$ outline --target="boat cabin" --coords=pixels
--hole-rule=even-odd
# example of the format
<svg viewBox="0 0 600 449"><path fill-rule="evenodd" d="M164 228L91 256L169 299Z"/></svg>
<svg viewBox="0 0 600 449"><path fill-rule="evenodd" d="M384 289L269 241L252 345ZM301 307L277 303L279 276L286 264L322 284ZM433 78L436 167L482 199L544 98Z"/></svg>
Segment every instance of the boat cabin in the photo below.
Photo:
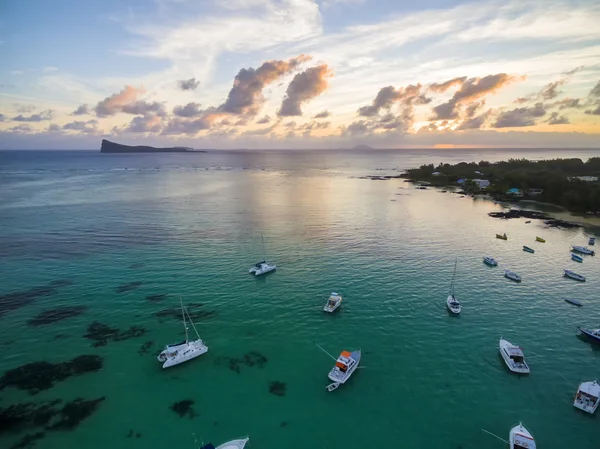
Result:
<svg viewBox="0 0 600 449"><path fill-rule="evenodd" d="M255 264L256 269L257 268L261 268L264 263L265 265L266 261L262 261Z"/></svg>
<svg viewBox="0 0 600 449"><path fill-rule="evenodd" d="M505 348L504 350L512 361L516 364L524 364L524 355L521 349L516 347L512 347L507 349Z"/></svg>
<svg viewBox="0 0 600 449"><path fill-rule="evenodd" d="M341 372L346 373L349 367L355 362L351 357L351 356L350 352L346 351L342 351L336 362L336 368L340 370Z"/></svg>
<svg viewBox="0 0 600 449"><path fill-rule="evenodd" d="M521 434L516 434L514 439L514 443L513 448L516 449L535 449L536 447L535 442L533 439Z"/></svg>
<svg viewBox="0 0 600 449"><path fill-rule="evenodd" d="M595 381L591 382L585 382L581 384L577 392L574 405L578 408L588 412L593 413L599 401L600 395L600 385Z"/></svg>
<svg viewBox="0 0 600 449"><path fill-rule="evenodd" d="M341 297L335 292L331 294L328 301L328 307L334 307L341 299Z"/></svg>

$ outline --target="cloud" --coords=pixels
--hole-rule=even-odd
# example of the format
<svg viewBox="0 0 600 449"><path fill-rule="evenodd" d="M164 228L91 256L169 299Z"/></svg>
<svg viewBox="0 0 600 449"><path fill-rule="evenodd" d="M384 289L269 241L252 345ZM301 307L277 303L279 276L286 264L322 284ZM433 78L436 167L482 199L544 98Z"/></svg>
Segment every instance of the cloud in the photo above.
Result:
<svg viewBox="0 0 600 449"><path fill-rule="evenodd" d="M29 113L33 112L36 108L36 106L32 105L28 105L14 104L18 113Z"/></svg>
<svg viewBox="0 0 600 449"><path fill-rule="evenodd" d="M600 79L598 82L590 92L588 96L591 98L600 98Z"/></svg>
<svg viewBox="0 0 600 449"><path fill-rule="evenodd" d="M88 105L87 104L83 104L81 105L70 114L73 116L86 115L91 113L91 111Z"/></svg>
<svg viewBox="0 0 600 449"><path fill-rule="evenodd" d="M492 111L491 109L483 113L476 115L477 111L481 109L485 105L485 101L470 103L465 109L465 116L463 120L456 130L461 131L475 129L479 129L483 127L483 126L491 115Z"/></svg>
<svg viewBox="0 0 600 449"><path fill-rule="evenodd" d="M227 99L218 109L219 111L238 115L256 115L264 102L264 98L262 92L265 86L275 81L280 77L294 70L302 63L310 59L310 57L303 54L287 61L277 60L268 61L264 63L257 69L251 68L247 69L243 68L239 72L235 77L234 84L228 95Z"/></svg>
<svg viewBox="0 0 600 449"><path fill-rule="evenodd" d="M279 116L302 116L301 105L306 102L316 97L325 91L328 85L328 78L333 75L327 64L323 64L318 66L309 68L302 72L295 75L288 87L280 109L278 113Z"/></svg>
<svg viewBox="0 0 600 449"><path fill-rule="evenodd" d="M397 89L392 86L389 86L381 88L371 105L358 108L358 115L366 117L371 117L375 116L383 109L390 109L394 103L399 103L406 106L412 106L412 104L427 104L432 100L421 93L422 87L420 83L415 85L409 85L405 87L401 87Z"/></svg>
<svg viewBox="0 0 600 449"><path fill-rule="evenodd" d="M19 115L12 118L13 121L22 122L39 122L49 120L51 120L53 114L53 110L47 110L40 113L27 116Z"/></svg>
<svg viewBox="0 0 600 449"><path fill-rule="evenodd" d="M135 115L141 115L154 114L160 116L165 116L166 112L163 104L156 102L147 102L142 100L129 104L125 104L122 108L122 112Z"/></svg>
<svg viewBox="0 0 600 449"><path fill-rule="evenodd" d="M259 124L268 124L271 120L271 118L267 115L266 115L260 119L255 123Z"/></svg>
<svg viewBox="0 0 600 449"><path fill-rule="evenodd" d="M162 122L160 117L156 115L149 114L144 116L138 116L133 118L125 130L126 132L139 133L159 132L162 127Z"/></svg>
<svg viewBox="0 0 600 449"><path fill-rule="evenodd" d="M457 86L461 86L468 77L464 76L462 77L457 77L449 80L442 83L434 83L427 87L428 90L437 93L441 93L445 92L451 88Z"/></svg>
<svg viewBox="0 0 600 449"><path fill-rule="evenodd" d="M536 118L543 117L546 113L546 106L542 103L536 103L536 105L532 107L517 108L515 109L503 112L498 116L496 121L493 125L494 128L519 127L524 127L536 125Z"/></svg>
<svg viewBox="0 0 600 449"><path fill-rule="evenodd" d="M564 116L559 116L559 112L552 112L550 116L546 122L550 125L569 124L570 122L568 118Z"/></svg>
<svg viewBox="0 0 600 449"><path fill-rule="evenodd" d="M205 114L205 115L194 120L176 117L170 120L162 132L163 135L174 135L178 134L195 135L200 131L210 129L216 120L217 116L213 114Z"/></svg>
<svg viewBox="0 0 600 449"><path fill-rule="evenodd" d="M25 124L21 124L8 129L8 131L16 133L31 133L34 131L31 127L30 125Z"/></svg>
<svg viewBox="0 0 600 449"><path fill-rule="evenodd" d="M479 77L467 78L449 101L441 104L433 108L434 115L431 120L449 120L458 118L460 115L460 105L474 101L496 91L518 79L505 73L490 75L481 78Z"/></svg>
<svg viewBox="0 0 600 449"><path fill-rule="evenodd" d="M139 89L129 85L128 85L118 93L112 95L99 102L94 109L98 117L105 117L117 114L122 111L125 106L131 105L136 102L139 95L145 93L144 89Z"/></svg>
<svg viewBox="0 0 600 449"><path fill-rule="evenodd" d="M551 100L557 97L563 92L559 90L559 87L567 83L568 79L565 78L560 80L548 83L540 92L539 95L543 100Z"/></svg>
<svg viewBox="0 0 600 449"><path fill-rule="evenodd" d="M97 133L97 127L98 121L93 119L86 121L74 121L66 124L62 126L63 131L64 130L77 131L88 134Z"/></svg>
<svg viewBox="0 0 600 449"><path fill-rule="evenodd" d="M179 88L180 89L184 91L190 90L194 90L199 86L200 82L195 79L197 78L191 78L187 80L179 80L178 79L177 84Z"/></svg>
<svg viewBox="0 0 600 449"><path fill-rule="evenodd" d="M6 117L5 116L4 114L0 113L0 122L4 122Z"/></svg>
<svg viewBox="0 0 600 449"><path fill-rule="evenodd" d="M566 98L555 102L550 105L554 107L558 106L560 110L562 110L570 108L580 108L584 106L579 102L582 100L578 99Z"/></svg>
<svg viewBox="0 0 600 449"><path fill-rule="evenodd" d="M516 99L512 102L518 104L522 104L526 103L530 101L530 98L526 97L520 97Z"/></svg>
<svg viewBox="0 0 600 449"><path fill-rule="evenodd" d="M600 103L597 103L597 105L596 109L587 110L586 109L585 114L592 115L600 115Z"/></svg>
<svg viewBox="0 0 600 449"><path fill-rule="evenodd" d="M191 102L183 106L175 106L173 110L173 114L179 117L188 117L186 118L196 117L202 114L203 110L200 109L201 105L200 103Z"/></svg>
<svg viewBox="0 0 600 449"><path fill-rule="evenodd" d="M50 124L48 127L48 132L60 132L62 128L59 125L55 124Z"/></svg>
<svg viewBox="0 0 600 449"><path fill-rule="evenodd" d="M585 113L591 115L600 115L600 80L598 82L592 89L588 95L591 101L588 104L592 105L592 107L596 106L596 109L586 110Z"/></svg>
<svg viewBox="0 0 600 449"><path fill-rule="evenodd" d="M324 110L324 111L317 113L313 118L317 119L326 118L330 116L331 116L331 114L328 110Z"/></svg>

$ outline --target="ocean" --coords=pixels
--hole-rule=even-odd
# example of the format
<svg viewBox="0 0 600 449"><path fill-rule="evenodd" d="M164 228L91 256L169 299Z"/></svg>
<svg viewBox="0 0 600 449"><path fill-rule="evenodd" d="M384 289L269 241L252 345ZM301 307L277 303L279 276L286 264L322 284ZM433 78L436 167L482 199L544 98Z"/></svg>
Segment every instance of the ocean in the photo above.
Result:
<svg viewBox="0 0 600 449"><path fill-rule="evenodd" d="M448 449L503 448L507 445L481 429L507 439L510 427L520 421L534 434L539 448L599 449L598 421L571 406L579 381L600 379L600 349L577 337L576 326L600 326L600 257L587 257L579 264L570 260L569 245L586 245L590 235L600 236L594 228L557 229L523 219L504 220L488 217L489 212L503 210L500 204L433 189L419 190L400 179L377 181L360 178L369 175L393 175L425 163L533 158L600 156L597 150L222 151L194 154L105 154L87 151L0 151L0 377L0 447L115 449L193 448L207 442L218 444L248 434L253 449L346 448L384 447ZM192 361L163 371L155 356L165 345L181 340L185 332L178 312L181 297L210 352ZM327 375L334 362L317 345L336 356L343 350L363 349L361 368L335 392L326 392ZM497 351L500 336L522 347L532 373L523 378L509 372ZM455 292L463 307L461 316L449 316L445 304L456 259ZM255 279L247 270L264 257L277 264L277 272ZM332 290L343 295L343 305L332 315L321 310ZM584 284L562 277L566 267L588 277ZM505 268L518 272L524 280L519 285L502 277ZM500 266L492 269L482 263L483 255L495 256ZM568 297L580 299L581 309L563 302ZM522 252L522 244L535 248L535 254ZM506 232L508 241L496 239L494 234Z"/></svg>

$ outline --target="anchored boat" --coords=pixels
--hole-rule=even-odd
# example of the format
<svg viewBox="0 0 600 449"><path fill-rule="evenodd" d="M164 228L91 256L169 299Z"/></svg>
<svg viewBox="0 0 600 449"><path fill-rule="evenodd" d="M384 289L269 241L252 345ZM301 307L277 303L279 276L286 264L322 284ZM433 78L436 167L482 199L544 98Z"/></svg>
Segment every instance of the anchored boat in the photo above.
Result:
<svg viewBox="0 0 600 449"><path fill-rule="evenodd" d="M509 270L505 270L505 277L516 282L521 282L521 277L517 274L516 273Z"/></svg>
<svg viewBox="0 0 600 449"><path fill-rule="evenodd" d="M361 357L361 349L350 352L348 351L342 351L340 355L336 361L335 365L328 375L329 379L334 382L326 387L328 391L332 391L336 389L347 381L358 367Z"/></svg>
<svg viewBox="0 0 600 449"><path fill-rule="evenodd" d="M195 358L207 352L208 348L201 339L186 309L184 308L180 297L182 312L183 323L185 331L186 337L185 341L179 343L167 345L163 351L157 356L158 361L162 363L163 369L180 364ZM198 338L189 342L188 329L186 322L186 314Z"/></svg>
<svg viewBox="0 0 600 449"><path fill-rule="evenodd" d="M546 241L546 240L540 237L537 237L536 235L536 241L538 242L545 243Z"/></svg>
<svg viewBox="0 0 600 449"><path fill-rule="evenodd" d="M583 262L583 258L577 254L571 253L571 259L577 262Z"/></svg>
<svg viewBox="0 0 600 449"><path fill-rule="evenodd" d="M582 303L579 301L575 299L567 298L565 298L564 301L577 306L580 307L582 306Z"/></svg>
<svg viewBox="0 0 600 449"><path fill-rule="evenodd" d="M241 439L232 440L215 447L211 442L201 447L200 449L243 449L249 440L248 436L247 438Z"/></svg>
<svg viewBox="0 0 600 449"><path fill-rule="evenodd" d="M582 254L594 256L595 254L596 253L592 250L588 248L583 246L578 246L576 245L571 247L573 252L574 251Z"/></svg>
<svg viewBox="0 0 600 449"><path fill-rule="evenodd" d="M499 343L499 347L500 353L506 364L512 372L523 374L530 374L530 369L525 361L523 352L521 348L514 345L501 337Z"/></svg>
<svg viewBox="0 0 600 449"><path fill-rule="evenodd" d="M457 261L456 259L455 264L454 271L452 279L449 293L447 299L447 307L450 312L454 314L458 314L461 312L462 308L459 302L456 298L454 291L454 284L456 272Z"/></svg>
<svg viewBox="0 0 600 449"><path fill-rule="evenodd" d="M587 337L592 341L600 344L600 328L596 329L589 329L578 327L579 332Z"/></svg>
<svg viewBox="0 0 600 449"><path fill-rule="evenodd" d="M582 382L579 386L573 405L577 408L590 414L594 414L600 403L600 386L595 379L594 381Z"/></svg>
<svg viewBox="0 0 600 449"><path fill-rule="evenodd" d="M510 449L536 449L536 445L535 440L531 433L525 428L520 421L519 424L513 427L510 431L509 435L509 439Z"/></svg>
<svg viewBox="0 0 600 449"><path fill-rule="evenodd" d="M564 276L568 277L575 280L582 282L586 282L586 278L582 275L576 273L570 270L565 269L564 272Z"/></svg>
<svg viewBox="0 0 600 449"><path fill-rule="evenodd" d="M268 263L264 260L257 263L249 269L249 273L257 276L271 272L276 270L276 265L274 264ZM261 234L262 243L263 247L263 252L266 260L266 254L263 235Z"/></svg>
<svg viewBox="0 0 600 449"><path fill-rule="evenodd" d="M492 267L498 266L498 262L492 257L488 256L485 256L483 259L484 263L485 263L490 266L494 266Z"/></svg>
<svg viewBox="0 0 600 449"><path fill-rule="evenodd" d="M341 304L342 300L342 296L335 292L332 292L330 296L326 305L325 305L323 310L330 313L336 310Z"/></svg>
<svg viewBox="0 0 600 449"><path fill-rule="evenodd" d="M595 239L594 237L590 237L588 243L591 246L595 245Z"/></svg>
<svg viewBox="0 0 600 449"><path fill-rule="evenodd" d="M535 252L534 249L531 248L527 246L523 246L523 250L530 253L534 253Z"/></svg>
<svg viewBox="0 0 600 449"><path fill-rule="evenodd" d="M503 235L497 234L496 233L496 238L500 239L507 240L507 236L505 232Z"/></svg>

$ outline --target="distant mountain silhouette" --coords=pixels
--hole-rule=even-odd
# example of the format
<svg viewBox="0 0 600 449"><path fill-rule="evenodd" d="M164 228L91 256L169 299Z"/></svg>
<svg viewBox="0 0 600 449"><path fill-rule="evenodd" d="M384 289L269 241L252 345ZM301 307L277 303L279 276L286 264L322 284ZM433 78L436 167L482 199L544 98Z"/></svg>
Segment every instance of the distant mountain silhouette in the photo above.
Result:
<svg viewBox="0 0 600 449"><path fill-rule="evenodd" d="M374 148L364 144L360 144L350 148L353 150L373 150Z"/></svg>
<svg viewBox="0 0 600 449"><path fill-rule="evenodd" d="M131 146L120 144L103 139L101 145L101 152L106 153L151 153L174 152L178 153L183 152L206 152L199 150L195 150L191 148L183 147L176 147L160 148L148 146Z"/></svg>

